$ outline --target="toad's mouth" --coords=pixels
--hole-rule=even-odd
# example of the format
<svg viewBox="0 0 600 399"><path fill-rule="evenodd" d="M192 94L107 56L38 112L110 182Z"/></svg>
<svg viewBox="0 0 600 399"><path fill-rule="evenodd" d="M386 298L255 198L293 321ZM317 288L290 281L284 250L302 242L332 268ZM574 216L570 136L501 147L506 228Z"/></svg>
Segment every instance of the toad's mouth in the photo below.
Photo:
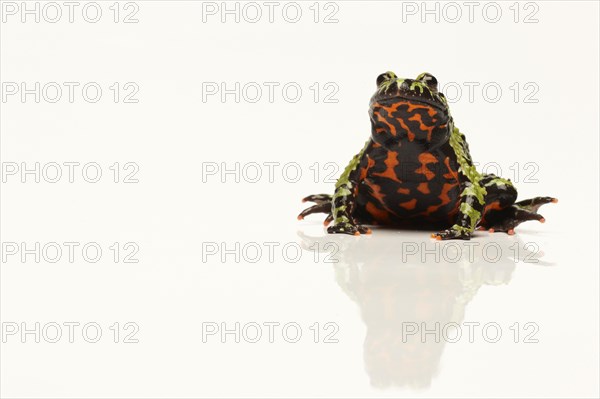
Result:
<svg viewBox="0 0 600 399"><path fill-rule="evenodd" d="M447 108L446 104L443 103L438 100L420 95L407 92L399 92L395 94L390 96L381 96L378 98L374 98L373 104L374 102L387 103L397 101L398 99L402 100L419 105L424 105L432 107L439 111L445 112Z"/></svg>

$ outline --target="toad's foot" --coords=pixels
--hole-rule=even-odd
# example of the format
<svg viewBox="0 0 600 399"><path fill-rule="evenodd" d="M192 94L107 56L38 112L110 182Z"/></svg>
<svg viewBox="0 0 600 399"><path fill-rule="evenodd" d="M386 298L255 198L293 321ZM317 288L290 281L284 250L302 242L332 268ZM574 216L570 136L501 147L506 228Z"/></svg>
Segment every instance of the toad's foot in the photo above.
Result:
<svg viewBox="0 0 600 399"><path fill-rule="evenodd" d="M327 232L330 234L347 234L352 235L371 234L371 230L365 226L357 225L352 224L348 222L341 222L327 228Z"/></svg>
<svg viewBox="0 0 600 399"><path fill-rule="evenodd" d="M451 228L437 233L432 234L431 237L437 240L446 240L455 239L470 240L471 236L471 232L467 229L456 225Z"/></svg>
<svg viewBox="0 0 600 399"><path fill-rule="evenodd" d="M331 196L333 195L325 194L317 194L315 195L310 195L302 199L302 202L313 202L317 204L321 204L327 202L331 202L333 197Z"/></svg>
<svg viewBox="0 0 600 399"><path fill-rule="evenodd" d="M314 202L316 205L311 206L303 211L297 216L298 220L303 220L307 216L314 213L324 213L328 214L324 222L325 226L329 225L333 218L332 209L332 196L327 194L319 194L315 195L311 195L304 198L301 202Z"/></svg>
<svg viewBox="0 0 600 399"><path fill-rule="evenodd" d="M537 213L538 209L545 204L558 202L557 198L549 197L536 197L531 199L521 201L514 204L509 207L487 217L482 222L480 227L491 232L504 232L510 235L515 234L514 228L526 221L535 220L544 223L545 219L542 215Z"/></svg>

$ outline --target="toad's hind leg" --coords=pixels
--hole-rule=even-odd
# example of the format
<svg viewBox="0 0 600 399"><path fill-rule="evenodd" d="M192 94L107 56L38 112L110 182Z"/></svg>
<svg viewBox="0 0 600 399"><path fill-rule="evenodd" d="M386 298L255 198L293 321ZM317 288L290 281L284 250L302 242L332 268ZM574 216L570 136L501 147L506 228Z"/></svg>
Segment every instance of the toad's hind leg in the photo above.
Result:
<svg viewBox="0 0 600 399"><path fill-rule="evenodd" d="M479 224L480 228L492 231L505 232L509 234L514 234L514 228L525 221L536 220L543 223L545 220L543 216L537 213L538 209L543 205L552 202L557 202L557 199L550 197L536 197L531 199L515 202L517 196L517 192L511 181L489 174L484 176L480 182L485 188L487 192L485 199L485 206L482 219Z"/></svg>

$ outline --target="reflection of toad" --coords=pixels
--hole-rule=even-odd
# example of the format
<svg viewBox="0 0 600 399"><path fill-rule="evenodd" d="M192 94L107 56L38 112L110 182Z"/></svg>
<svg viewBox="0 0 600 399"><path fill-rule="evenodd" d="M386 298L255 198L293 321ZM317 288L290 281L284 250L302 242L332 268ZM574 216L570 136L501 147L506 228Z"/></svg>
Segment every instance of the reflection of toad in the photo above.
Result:
<svg viewBox="0 0 600 399"><path fill-rule="evenodd" d="M357 240L347 236L331 236L312 238L300 233L304 248L312 247L316 241L319 248L338 248L331 256L338 263L333 263L337 282L347 295L358 304L367 332L364 344L364 357L367 372L373 385L378 387L405 386L415 388L427 388L436 374L445 343L443 339L436 340L433 334L427 335L423 344L421 333L410 335L402 333L407 323L420 326L425 322L428 329L433 329L436 323L443 327L451 323L461 323L464 317L465 306L473 298L480 287L485 284L508 284L515 267L515 243L524 248L516 237L495 237L487 242L487 249L493 246L495 250L482 251L486 243L471 247L458 243L436 242L424 243L422 247L430 251L426 254L421 250L415 254L413 250L421 245L398 245L398 236L392 233ZM441 254L437 263L433 249ZM413 256L407 256L406 252L409 247ZM324 245L332 241L336 246ZM451 247L443 248L448 243Z"/></svg>

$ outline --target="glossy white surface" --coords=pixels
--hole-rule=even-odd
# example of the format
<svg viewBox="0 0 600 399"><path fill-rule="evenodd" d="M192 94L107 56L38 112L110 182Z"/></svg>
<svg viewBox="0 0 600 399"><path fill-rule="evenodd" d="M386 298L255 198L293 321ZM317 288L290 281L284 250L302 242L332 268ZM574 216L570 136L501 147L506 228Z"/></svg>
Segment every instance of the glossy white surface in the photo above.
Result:
<svg viewBox="0 0 600 399"><path fill-rule="evenodd" d="M338 2L338 24L313 24L310 3L302 3L305 18L299 24L202 22L201 3L139 1L138 24L113 24L108 5L101 23L22 24L10 19L0 27L0 77L3 82L98 82L105 90L102 101L21 102L12 98L1 104L1 154L3 163L97 162L104 174L98 183L88 183L77 174L74 183L21 182L18 173L1 185L2 254L0 306L3 331L0 378L3 397L598 397L599 276L598 267L598 3L537 2L539 23L515 23L507 2L500 22L421 23L419 16L400 22L401 2ZM515 236L478 232L470 242L436 242L427 231L375 230L371 237L325 236L318 216L296 221L303 195L333 190L327 175L336 175L370 135L366 108L378 74L389 69L410 77L428 69L442 84L456 82L466 91L451 107L457 124L466 133L474 160L514 180L522 199L538 195L555 195L561 202L540 209L548 222L520 225ZM277 97L273 102L202 100L202 83L297 82L303 89L302 99L294 104ZM59 243L64 256L55 264L49 251L36 263L32 255L6 255L7 244ZM63 242L97 243L103 254L97 263L87 262L78 248L71 263ZM113 103L110 84L134 82L139 86L136 104ZM478 88L471 102L466 92L469 82L500 85L504 93L497 103L485 100ZM229 168L259 164L262 175L258 182L221 174L223 163ZM97 323L103 332L97 343L87 342L80 329L87 323ZM126 162L136 163L138 184L123 184ZM329 81L337 85L336 103L322 102ZM30 329L40 322L40 342L31 334L21 337L22 323ZM536 84L535 102L524 102L527 82ZM65 322L79 323L71 344ZM63 336L53 344L53 323L60 325ZM294 184L293 169L282 175L284 164L303 172ZM322 90L316 104L310 86L316 81ZM278 162L271 181L264 162ZM119 183L113 183L113 163L120 163ZM439 322L439 336L423 334L423 327L433 330ZM510 88L517 81L521 91L517 102ZM239 324L239 336L220 333ZM137 263L123 262L135 247ZM201 175L216 164L220 173ZM111 247L117 241L119 260ZM520 19L532 10L521 8Z"/></svg>

